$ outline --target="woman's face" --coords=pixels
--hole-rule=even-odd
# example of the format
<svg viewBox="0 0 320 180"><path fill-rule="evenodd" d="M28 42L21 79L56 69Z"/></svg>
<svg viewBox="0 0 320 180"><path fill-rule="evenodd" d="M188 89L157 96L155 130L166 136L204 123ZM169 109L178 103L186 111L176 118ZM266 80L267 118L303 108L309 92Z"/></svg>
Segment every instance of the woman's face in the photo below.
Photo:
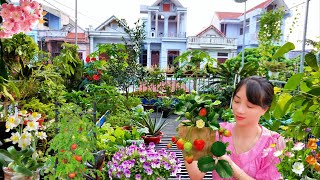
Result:
<svg viewBox="0 0 320 180"><path fill-rule="evenodd" d="M239 125L245 125L256 124L258 123L260 118L267 110L267 108L265 109L257 105L255 105L249 102L246 95L246 85L243 85L235 95L233 99L232 105L232 109L237 123Z"/></svg>

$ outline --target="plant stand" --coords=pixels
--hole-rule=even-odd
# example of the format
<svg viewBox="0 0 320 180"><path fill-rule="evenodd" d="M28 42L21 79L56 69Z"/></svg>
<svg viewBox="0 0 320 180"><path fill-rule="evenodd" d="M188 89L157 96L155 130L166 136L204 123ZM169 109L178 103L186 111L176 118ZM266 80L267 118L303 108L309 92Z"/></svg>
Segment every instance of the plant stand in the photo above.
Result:
<svg viewBox="0 0 320 180"><path fill-rule="evenodd" d="M163 134L161 131L160 134L157 136L147 136L149 135L142 136L142 139L144 139L145 144L148 144L152 142L155 144L159 144L160 143L163 136Z"/></svg>

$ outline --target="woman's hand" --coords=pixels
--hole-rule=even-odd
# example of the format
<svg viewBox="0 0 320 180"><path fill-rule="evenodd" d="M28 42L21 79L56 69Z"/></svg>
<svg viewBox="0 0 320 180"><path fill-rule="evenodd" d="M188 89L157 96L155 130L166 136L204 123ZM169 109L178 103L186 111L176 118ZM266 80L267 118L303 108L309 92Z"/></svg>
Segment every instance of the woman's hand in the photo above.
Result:
<svg viewBox="0 0 320 180"><path fill-rule="evenodd" d="M223 160L227 160L225 161L229 162L230 166L231 165L234 163L231 158L227 155L224 155L220 157L217 159Z"/></svg>

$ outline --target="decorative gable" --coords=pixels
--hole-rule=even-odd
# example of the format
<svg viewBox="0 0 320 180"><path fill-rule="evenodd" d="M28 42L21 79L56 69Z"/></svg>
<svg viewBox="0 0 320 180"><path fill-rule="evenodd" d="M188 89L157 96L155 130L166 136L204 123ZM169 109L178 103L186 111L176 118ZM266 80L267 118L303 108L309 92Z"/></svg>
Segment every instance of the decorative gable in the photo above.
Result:
<svg viewBox="0 0 320 180"><path fill-rule="evenodd" d="M123 33L124 31L125 26L126 28L125 23L124 23L113 15L114 16L112 16L96 28L95 31L103 31L114 32L118 32Z"/></svg>
<svg viewBox="0 0 320 180"><path fill-rule="evenodd" d="M219 29L218 30L215 26L211 25L196 35L198 37L225 37L225 36Z"/></svg>

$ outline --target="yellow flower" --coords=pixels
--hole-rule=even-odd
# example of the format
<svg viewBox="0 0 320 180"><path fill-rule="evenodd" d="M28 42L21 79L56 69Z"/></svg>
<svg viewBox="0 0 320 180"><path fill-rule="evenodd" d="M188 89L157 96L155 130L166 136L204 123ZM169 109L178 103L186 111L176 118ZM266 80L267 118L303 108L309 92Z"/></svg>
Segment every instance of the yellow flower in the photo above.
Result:
<svg viewBox="0 0 320 180"><path fill-rule="evenodd" d="M196 123L196 127L199 128L203 128L205 126L205 122L202 120L197 120Z"/></svg>
<svg viewBox="0 0 320 180"><path fill-rule="evenodd" d="M281 129L285 131L288 129L288 126L280 126Z"/></svg>
<svg viewBox="0 0 320 180"><path fill-rule="evenodd" d="M277 87L274 87L274 94L280 93L281 92L281 88Z"/></svg>

